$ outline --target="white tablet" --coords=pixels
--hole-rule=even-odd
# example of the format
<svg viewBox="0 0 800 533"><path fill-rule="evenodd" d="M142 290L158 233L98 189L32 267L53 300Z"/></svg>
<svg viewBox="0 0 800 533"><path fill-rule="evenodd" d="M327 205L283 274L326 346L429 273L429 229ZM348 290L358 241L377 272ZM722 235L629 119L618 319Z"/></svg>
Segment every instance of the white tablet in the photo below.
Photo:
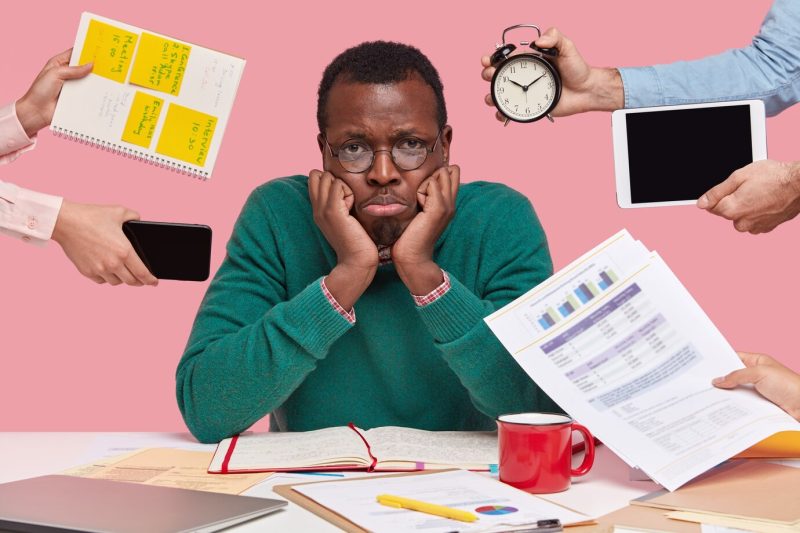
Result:
<svg viewBox="0 0 800 533"><path fill-rule="evenodd" d="M764 103L759 100L736 101L617 110L612 115L612 122L617 198L620 207L627 208L694 204L703 193L724 180L734 171L754 161L767 158Z"/></svg>

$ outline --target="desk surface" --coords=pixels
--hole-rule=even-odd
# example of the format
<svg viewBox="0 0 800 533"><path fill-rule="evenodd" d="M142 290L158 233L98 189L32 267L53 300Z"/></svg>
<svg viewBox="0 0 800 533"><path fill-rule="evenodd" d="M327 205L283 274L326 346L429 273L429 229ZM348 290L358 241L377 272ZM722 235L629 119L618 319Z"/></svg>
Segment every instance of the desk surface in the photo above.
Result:
<svg viewBox="0 0 800 533"><path fill-rule="evenodd" d="M2 432L0 436L0 483L37 476L56 473L107 455L112 451L124 454L127 444L134 448L164 446L182 448L214 450L214 446L198 445L188 434L176 433L104 433L82 432ZM597 450L594 468L588 475L574 480L571 489L565 492L546 496L552 501L596 517L625 506L630 500L658 488L653 482L629 481L629 467L605 447L601 446ZM313 514L290 502L286 509L230 530L240 532L263 531L265 526L280 531L288 530L339 531L337 528Z"/></svg>

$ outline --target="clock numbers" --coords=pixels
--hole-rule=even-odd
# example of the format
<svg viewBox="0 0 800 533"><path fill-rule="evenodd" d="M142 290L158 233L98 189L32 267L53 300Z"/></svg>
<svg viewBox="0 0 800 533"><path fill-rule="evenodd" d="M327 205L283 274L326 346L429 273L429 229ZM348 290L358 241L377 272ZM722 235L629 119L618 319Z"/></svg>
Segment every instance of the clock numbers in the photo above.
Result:
<svg viewBox="0 0 800 533"><path fill-rule="evenodd" d="M552 71L545 62L537 58L528 55L516 58L513 57L500 66L493 83L493 97L496 105L504 115L514 120L522 122L529 122L541 118L553 105L557 90L556 85L557 81Z"/></svg>

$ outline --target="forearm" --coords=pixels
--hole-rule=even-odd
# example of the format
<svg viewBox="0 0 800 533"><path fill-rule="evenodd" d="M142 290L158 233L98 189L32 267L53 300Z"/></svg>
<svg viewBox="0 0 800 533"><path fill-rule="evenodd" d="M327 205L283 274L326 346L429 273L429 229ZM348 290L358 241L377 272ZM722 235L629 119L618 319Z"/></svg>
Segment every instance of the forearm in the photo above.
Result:
<svg viewBox="0 0 800 533"><path fill-rule="evenodd" d="M730 100L759 99L764 101L767 115L772 116L800 100L800 86L797 82L800 72L800 37L796 30L800 22L800 9L797 9L795 0L775 0L752 44L744 48L728 50L719 54L694 60L649 67L625 68L619 69L624 83L625 107L640 107Z"/></svg>
<svg viewBox="0 0 800 533"><path fill-rule="evenodd" d="M340 264L335 267L325 279L325 285L333 297L348 313L353 307L356 302L369 286L374 277L377 267L371 268L355 268Z"/></svg>
<svg viewBox="0 0 800 533"><path fill-rule="evenodd" d="M580 112L593 111L612 111L623 108L625 100L623 84L619 70L615 68L598 68L596 67L591 69L588 85L592 88L588 91L576 95L578 100L576 105L579 107Z"/></svg>
<svg viewBox="0 0 800 533"><path fill-rule="evenodd" d="M427 261L421 264L405 265L398 262L395 264L398 275L409 290L412 295L421 296L428 294L442 284L443 280L442 269L433 261Z"/></svg>
<svg viewBox="0 0 800 533"><path fill-rule="evenodd" d="M188 346L177 370L176 382L178 403L189 430L202 442L216 442L246 429L282 404L316 366L318 361L326 356L331 344L352 326L329 305L316 281L290 301L277 304L252 324L237 327L237 310L223 302L215 302L213 297L204 303L194 327Z"/></svg>

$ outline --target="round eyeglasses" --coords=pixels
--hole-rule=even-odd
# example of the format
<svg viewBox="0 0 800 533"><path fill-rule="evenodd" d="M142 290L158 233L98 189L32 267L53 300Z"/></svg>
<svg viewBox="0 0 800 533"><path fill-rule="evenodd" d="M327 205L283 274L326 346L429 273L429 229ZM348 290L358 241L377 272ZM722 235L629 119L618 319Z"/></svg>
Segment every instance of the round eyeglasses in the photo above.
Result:
<svg viewBox="0 0 800 533"><path fill-rule="evenodd" d="M368 144L362 140L349 140L342 144L337 152L333 151L325 135L323 135L327 146L332 157L338 160L344 170L350 173L365 173L373 166L376 152L388 152L396 166L401 170L410 171L420 168L426 160L428 155L436 149L441 134L440 130L432 147L428 148L424 141L414 137L405 137L395 142L391 150L375 150Z"/></svg>

